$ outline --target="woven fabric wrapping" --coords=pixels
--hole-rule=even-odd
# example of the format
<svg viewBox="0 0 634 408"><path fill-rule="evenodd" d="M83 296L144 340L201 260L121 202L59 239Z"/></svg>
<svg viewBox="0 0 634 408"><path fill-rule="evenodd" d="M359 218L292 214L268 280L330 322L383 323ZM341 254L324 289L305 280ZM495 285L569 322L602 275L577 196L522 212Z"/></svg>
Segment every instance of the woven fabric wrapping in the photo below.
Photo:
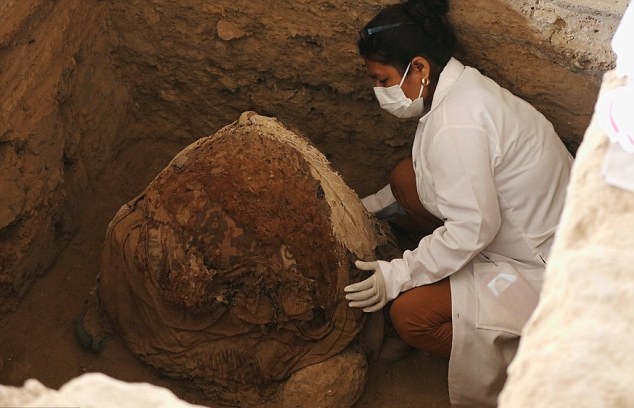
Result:
<svg viewBox="0 0 634 408"><path fill-rule="evenodd" d="M139 196L121 208L109 225L105 241L98 291L100 303L117 333L138 356L167 375L190 380L218 400L262 398L276 381L282 380L298 369L324 360L340 352L353 342L363 324L363 313L348 307L343 297L343 286L363 278L352 263L355 259L374 259L374 250L386 240L376 222L363 208L358 198L329 166L325 158L304 138L286 129L273 119L245 112L239 121L220 130L216 135L199 140L179 153ZM252 393L251 397L230 397L233 392Z"/></svg>

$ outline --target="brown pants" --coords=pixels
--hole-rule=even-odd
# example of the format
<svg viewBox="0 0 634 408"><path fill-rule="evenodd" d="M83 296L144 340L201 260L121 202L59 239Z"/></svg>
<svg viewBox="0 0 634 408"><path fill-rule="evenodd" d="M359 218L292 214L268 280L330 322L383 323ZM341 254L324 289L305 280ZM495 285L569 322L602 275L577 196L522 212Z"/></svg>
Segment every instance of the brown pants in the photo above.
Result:
<svg viewBox="0 0 634 408"><path fill-rule="evenodd" d="M452 323L451 294L449 277L432 284L420 286L400 294L392 303L390 310L390 317L395 330L404 341L414 347L441 356L449 357L451 351L452 335ZM442 223L424 208L418 196L412 160L408 158L400 162L391 173L390 183L393 195L412 221L421 228L431 230Z"/></svg>

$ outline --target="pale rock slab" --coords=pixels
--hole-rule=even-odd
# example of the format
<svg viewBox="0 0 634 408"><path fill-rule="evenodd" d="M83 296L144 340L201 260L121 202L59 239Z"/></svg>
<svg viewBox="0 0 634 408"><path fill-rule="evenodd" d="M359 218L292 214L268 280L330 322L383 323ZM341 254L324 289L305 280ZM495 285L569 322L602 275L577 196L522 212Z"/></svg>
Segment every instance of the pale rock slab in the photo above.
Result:
<svg viewBox="0 0 634 408"><path fill-rule="evenodd" d="M634 260L634 193L608 185L601 172L610 143L595 114L579 150L573 169L565 209L546 273L544 286L540 303L524 332L517 356L509 369L509 378L499 400L499 408L558 407L592 408L599 407L634 407L634 369ZM599 96L623 84L611 70L605 76Z"/></svg>
<svg viewBox="0 0 634 408"><path fill-rule="evenodd" d="M170 390L147 383L127 383L100 373L87 373L66 383L58 390L48 388L35 379L28 379L22 387L0 386L0 406L40 407L65 406L76 406L84 408L118 408L122 407L135 408L202 408L203 406L190 404L177 398Z"/></svg>

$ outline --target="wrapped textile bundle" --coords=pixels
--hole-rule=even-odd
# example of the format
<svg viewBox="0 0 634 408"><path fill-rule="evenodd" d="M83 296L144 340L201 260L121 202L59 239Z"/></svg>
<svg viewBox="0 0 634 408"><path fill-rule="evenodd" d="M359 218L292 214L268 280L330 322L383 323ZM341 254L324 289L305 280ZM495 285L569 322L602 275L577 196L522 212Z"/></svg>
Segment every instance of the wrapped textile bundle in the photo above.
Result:
<svg viewBox="0 0 634 408"><path fill-rule="evenodd" d="M363 325L364 314L347 306L342 288L362 278L353 263L355 259L372 260L378 247L387 244L389 239L355 194L330 167L328 161L307 139L287 129L274 119L245 111L239 120L208 137L200 139L181 151L138 197L123 206L112 220L107 231L98 286L99 302L114 330L137 356L169 377L186 379L215 401L253 403L267 399L285 379L302 368L323 362L354 345Z"/></svg>

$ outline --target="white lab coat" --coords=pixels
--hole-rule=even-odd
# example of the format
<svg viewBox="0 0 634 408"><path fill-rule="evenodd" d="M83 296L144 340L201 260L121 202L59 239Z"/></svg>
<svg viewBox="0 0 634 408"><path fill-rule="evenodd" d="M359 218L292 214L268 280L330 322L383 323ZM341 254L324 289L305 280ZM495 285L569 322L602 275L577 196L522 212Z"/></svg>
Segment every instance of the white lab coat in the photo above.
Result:
<svg viewBox="0 0 634 408"><path fill-rule="evenodd" d="M453 316L453 339L449 370L449 395L453 407L494 407L506 377L506 368L515 354L521 330L536 302L554 233L563 207L572 159L549 121L528 103L513 95L473 68L465 66L452 58L441 73L430 111L419 120L412 151L418 194L425 208L446 223L424 238L415 250L405 251L402 258L379 262L387 284L389 299L395 298L400 292L450 276ZM369 210L375 212L395 202L389 186L362 201ZM510 302L503 296L490 296L507 288L491 286L491 277L506 277L512 288L506 294L515 294L515 300ZM525 304L519 313L514 313L514 305Z"/></svg>

